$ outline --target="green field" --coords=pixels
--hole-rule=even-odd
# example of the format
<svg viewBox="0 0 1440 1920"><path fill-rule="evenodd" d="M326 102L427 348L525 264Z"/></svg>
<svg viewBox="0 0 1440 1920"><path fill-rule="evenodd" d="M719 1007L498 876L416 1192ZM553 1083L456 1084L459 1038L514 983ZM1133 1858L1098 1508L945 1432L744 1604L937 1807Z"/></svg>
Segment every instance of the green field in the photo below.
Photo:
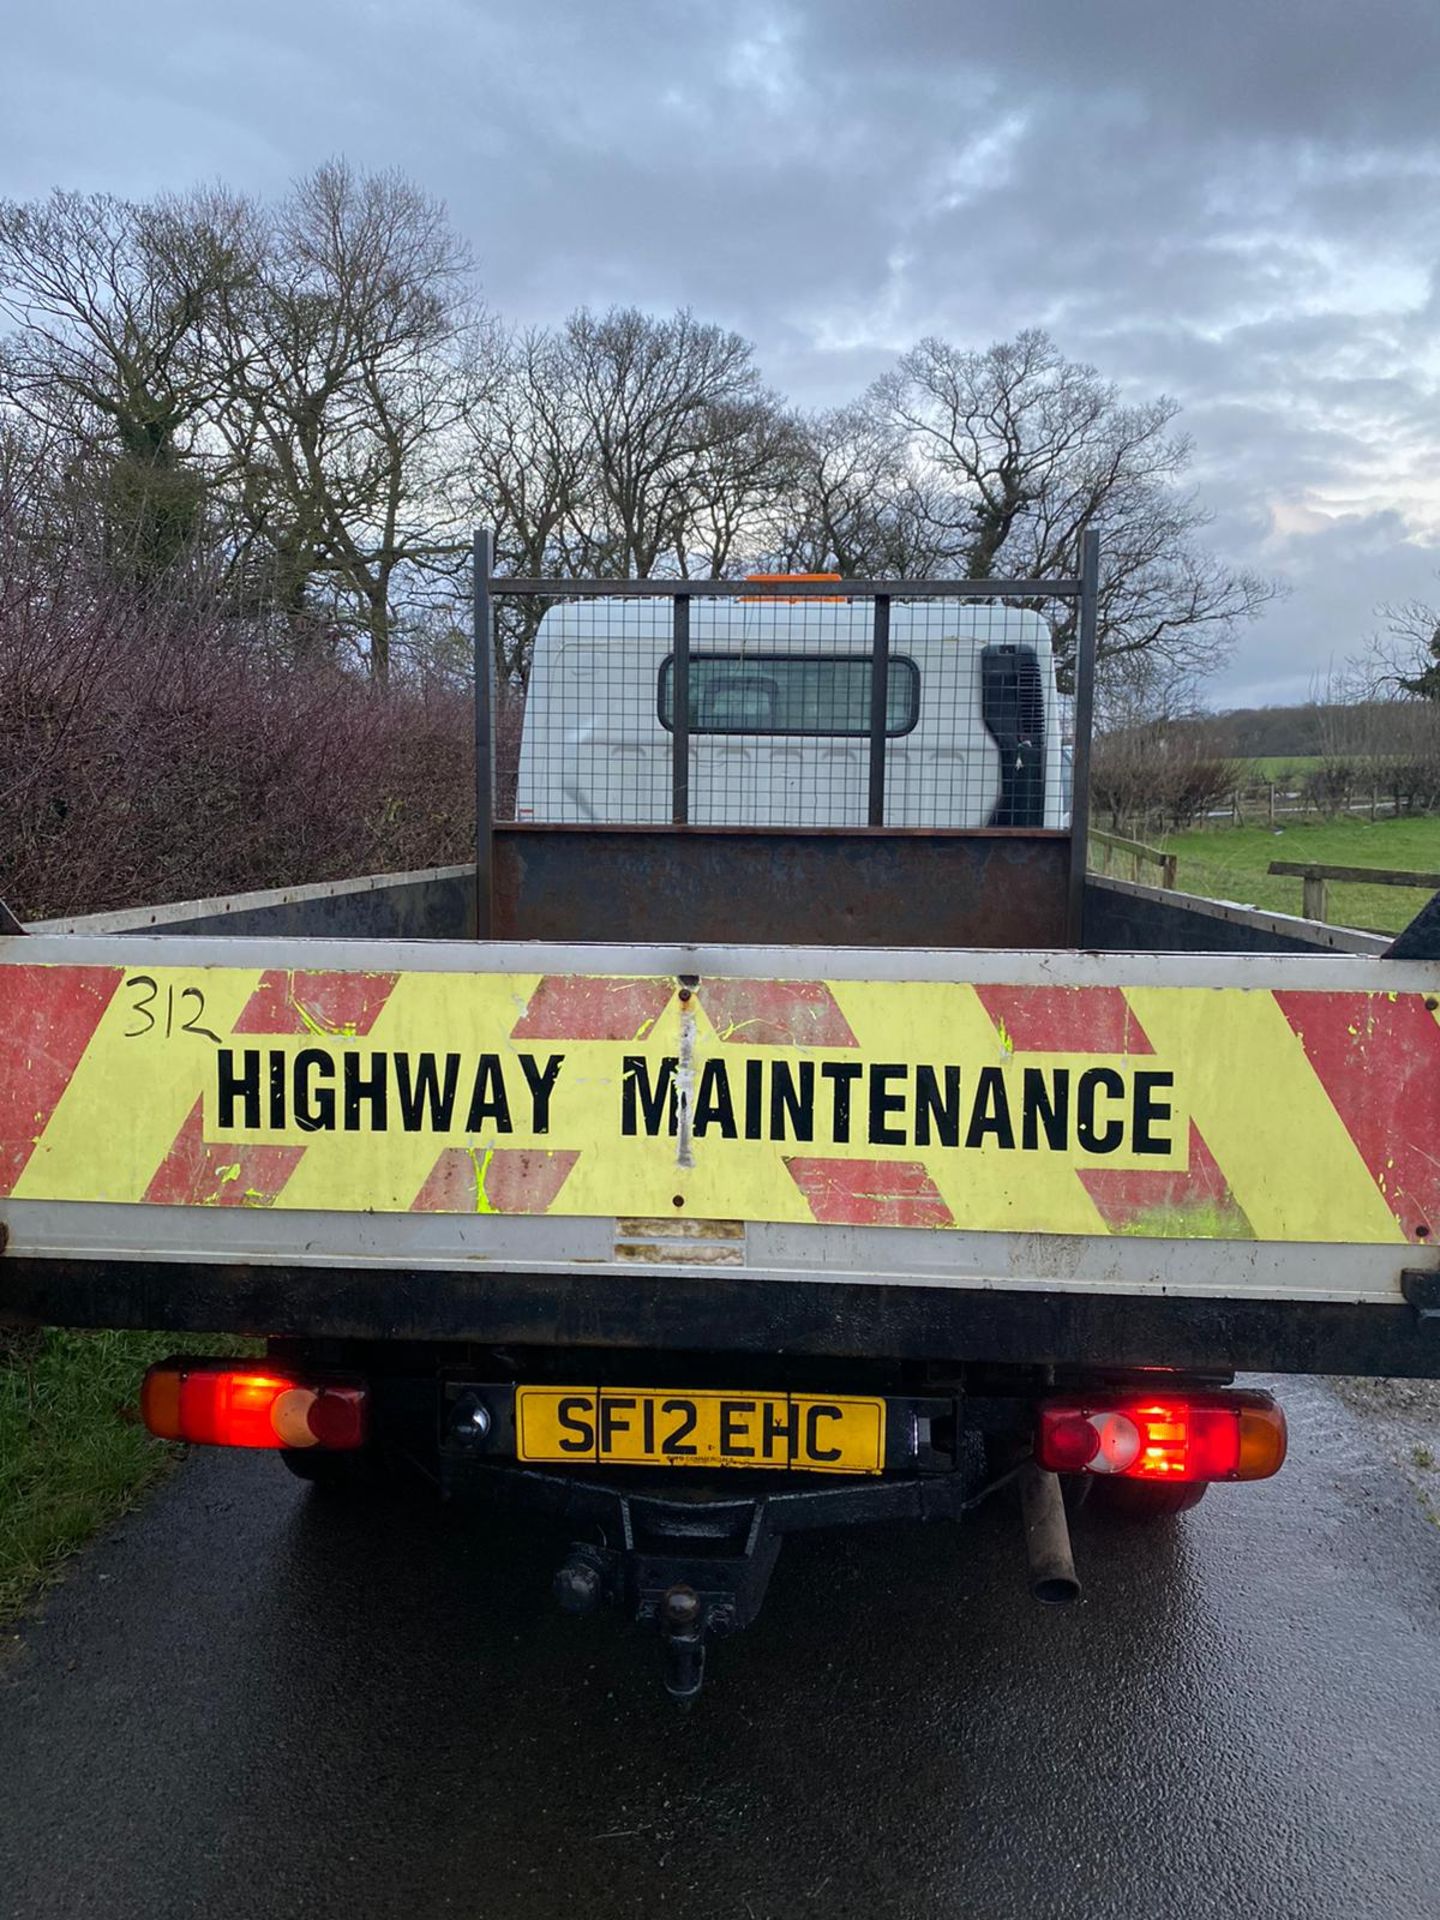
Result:
<svg viewBox="0 0 1440 1920"><path fill-rule="evenodd" d="M1160 844L1179 855L1178 886L1186 891L1296 914L1302 912L1302 881L1267 874L1271 860L1440 872L1440 818L1406 818L1375 821L1353 816L1292 823L1273 829L1266 825L1209 828L1170 835ZM1399 887L1332 884L1329 891L1329 917L1332 923L1385 932L1400 930L1426 901L1426 893ZM1124 876L1129 869L1118 859L1113 871ZM1154 879L1154 868L1139 877Z"/></svg>
<svg viewBox="0 0 1440 1920"><path fill-rule="evenodd" d="M1322 756L1314 755L1285 756L1281 755L1238 760L1238 764L1254 784L1298 782L1323 764Z"/></svg>

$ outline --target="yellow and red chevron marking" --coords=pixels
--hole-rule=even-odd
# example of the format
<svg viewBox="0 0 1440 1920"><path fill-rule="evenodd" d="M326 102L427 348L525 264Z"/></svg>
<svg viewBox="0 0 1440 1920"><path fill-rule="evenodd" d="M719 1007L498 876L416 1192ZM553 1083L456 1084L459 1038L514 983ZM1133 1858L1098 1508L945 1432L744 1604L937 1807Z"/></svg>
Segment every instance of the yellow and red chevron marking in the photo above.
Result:
<svg viewBox="0 0 1440 1920"><path fill-rule="evenodd" d="M512 1040L630 1041L643 1039L653 1028L677 991L671 979L542 975L530 993L521 1016L510 1030Z"/></svg>
<svg viewBox="0 0 1440 1920"><path fill-rule="evenodd" d="M1000 986L921 982L705 979L684 988L676 977L4 964L0 969L0 1199L403 1213L731 1219L858 1227L1356 1243L1425 1242L1440 1230L1440 1023L1422 994L1184 986Z"/></svg>
<svg viewBox="0 0 1440 1920"><path fill-rule="evenodd" d="M859 1044L828 984L808 981L716 979L703 982L698 996L718 1040L748 1046L779 1046L820 1048L853 1048Z"/></svg>
<svg viewBox="0 0 1440 1920"><path fill-rule="evenodd" d="M204 1139L203 1101L199 1097L142 1197L147 1203L169 1205L272 1206L300 1160L305 1149L292 1146L220 1144Z"/></svg>
<svg viewBox="0 0 1440 1920"><path fill-rule="evenodd" d="M999 986L977 988L977 994L1000 1033L1007 1035L1016 1052L1089 1052L1099 1054L1150 1054L1154 1052L1133 1008L1120 988L1073 989ZM1100 1165L1079 1169L1079 1179L1112 1231L1126 1232L1158 1217L1192 1218L1206 1210L1213 1212L1218 1237L1254 1238L1251 1228L1193 1118L1189 1128L1187 1165L1177 1169L1114 1169Z"/></svg>
<svg viewBox="0 0 1440 1920"><path fill-rule="evenodd" d="M580 1155L574 1150L548 1151L491 1147L487 1148L444 1148L409 1210L418 1212L539 1214L549 1211Z"/></svg>
<svg viewBox="0 0 1440 1920"><path fill-rule="evenodd" d="M393 974L351 973L331 971L268 970L262 974L252 996L232 1028L235 1034L299 1034L364 1035L370 1032L399 976Z"/></svg>
<svg viewBox="0 0 1440 1920"><path fill-rule="evenodd" d="M917 1227L952 1227L957 1222L922 1161L788 1156L785 1164L816 1222L829 1225L875 1225Z"/></svg>
<svg viewBox="0 0 1440 1920"><path fill-rule="evenodd" d="M43 1135L123 977L122 967L61 968L20 964L5 970L0 1008L0 1194L8 1193L27 1166L38 1139Z"/></svg>

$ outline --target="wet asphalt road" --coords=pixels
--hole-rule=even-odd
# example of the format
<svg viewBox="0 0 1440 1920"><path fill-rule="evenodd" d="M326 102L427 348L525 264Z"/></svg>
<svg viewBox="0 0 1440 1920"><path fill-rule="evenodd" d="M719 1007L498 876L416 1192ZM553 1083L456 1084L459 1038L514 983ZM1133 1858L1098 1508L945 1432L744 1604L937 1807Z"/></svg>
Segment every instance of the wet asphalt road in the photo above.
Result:
<svg viewBox="0 0 1440 1920"><path fill-rule="evenodd" d="M557 1616L545 1597L560 1542L547 1529L407 1504L367 1516L327 1511L266 1457L198 1457L90 1554L0 1653L0 1915L38 1916L414 1916L682 1915L700 1920L909 1915L1160 1920L1160 1916L1437 1916L1440 1893L1440 1477L1424 1452L1440 1431L1433 1388L1391 1418L1372 1389L1343 1401L1323 1383L1289 1384L1293 1461L1277 1482L1218 1490L1187 1519L1155 1531L1119 1532L1083 1515L1075 1536L1087 1597L1070 1612L1042 1612L1024 1596L1016 1524L1000 1510L955 1529L891 1528L790 1542L758 1626L714 1651L705 1698L684 1718L660 1694L653 1645L636 1628Z"/></svg>

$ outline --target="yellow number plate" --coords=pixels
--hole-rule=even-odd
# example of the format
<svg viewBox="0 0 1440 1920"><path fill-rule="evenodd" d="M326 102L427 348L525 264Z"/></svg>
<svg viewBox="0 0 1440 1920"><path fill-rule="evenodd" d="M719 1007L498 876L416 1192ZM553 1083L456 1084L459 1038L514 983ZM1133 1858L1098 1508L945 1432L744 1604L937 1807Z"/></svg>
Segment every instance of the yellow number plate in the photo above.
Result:
<svg viewBox="0 0 1440 1920"><path fill-rule="evenodd" d="M879 1473L885 1464L885 1402L877 1398L836 1398L817 1395L652 1389L520 1386L515 1391L517 1454L522 1461L690 1467L783 1468L835 1473Z"/></svg>

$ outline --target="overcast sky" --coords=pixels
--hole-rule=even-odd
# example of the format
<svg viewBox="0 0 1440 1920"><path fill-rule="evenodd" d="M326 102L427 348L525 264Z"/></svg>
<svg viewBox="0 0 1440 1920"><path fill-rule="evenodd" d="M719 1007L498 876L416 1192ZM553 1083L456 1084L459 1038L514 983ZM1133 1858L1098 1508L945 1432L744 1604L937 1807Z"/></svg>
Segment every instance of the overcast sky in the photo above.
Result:
<svg viewBox="0 0 1440 1920"><path fill-rule="evenodd" d="M806 403L845 399L927 331L977 346L1035 322L1139 396L1166 390L1182 401L1217 545L1228 557L1286 577L1293 591L1242 637L1232 666L1209 690L1218 704L1298 699L1375 626L1376 605L1440 588L1440 0L795 0L247 0L56 0L8 12L0 95L0 196L31 197L58 185L139 195L213 178L265 194L334 153L365 167L398 166L445 200L476 251L489 303L516 320L555 320L579 303L690 306L753 337L769 380Z"/></svg>

